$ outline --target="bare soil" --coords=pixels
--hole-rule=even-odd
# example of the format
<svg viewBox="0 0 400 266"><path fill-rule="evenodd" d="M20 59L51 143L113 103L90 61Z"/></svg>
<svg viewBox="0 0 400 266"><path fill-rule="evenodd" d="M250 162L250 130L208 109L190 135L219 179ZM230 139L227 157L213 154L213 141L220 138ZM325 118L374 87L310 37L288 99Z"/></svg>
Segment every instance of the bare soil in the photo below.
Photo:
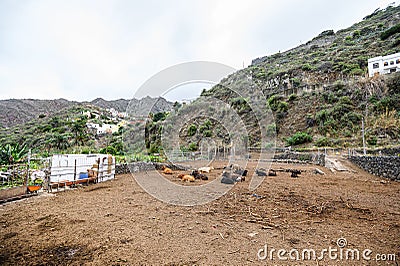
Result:
<svg viewBox="0 0 400 266"><path fill-rule="evenodd" d="M400 261L400 183L372 176L349 163L345 163L350 171L333 173L325 168L319 167L326 175L314 174L315 165L273 164L272 168L283 170L275 177L267 177L256 191L248 191L248 181L236 184L230 192L217 200L205 205L192 207L180 207L163 203L144 192L130 175L120 175L114 180L68 191L34 197L0 206L0 265L242 265L398 265L399 262L375 260L376 254L395 254ZM280 261L274 253L274 261L258 259L257 252L267 244L268 248L292 250L314 249L318 252L329 247L337 248L336 240L345 237L348 248L361 250L368 249L373 251L370 261L362 260L358 261L330 260L327 255L321 260ZM302 174L297 178L291 178L286 169L302 169ZM209 176L215 178L223 170L216 170ZM180 182L176 177L178 173L168 177L175 182ZM184 184L197 185L204 181ZM249 175L254 169L249 165Z"/></svg>

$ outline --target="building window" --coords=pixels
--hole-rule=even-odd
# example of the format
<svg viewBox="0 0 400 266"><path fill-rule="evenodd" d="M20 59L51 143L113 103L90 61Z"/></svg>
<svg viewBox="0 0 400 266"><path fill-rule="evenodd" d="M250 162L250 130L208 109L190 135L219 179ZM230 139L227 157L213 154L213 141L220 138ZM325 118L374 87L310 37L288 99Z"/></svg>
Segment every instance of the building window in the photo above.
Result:
<svg viewBox="0 0 400 266"><path fill-rule="evenodd" d="M384 62L384 66L388 66L388 62Z"/></svg>
<svg viewBox="0 0 400 266"><path fill-rule="evenodd" d="M379 68L379 63L374 63L373 65L373 69L375 69Z"/></svg>
<svg viewBox="0 0 400 266"><path fill-rule="evenodd" d="M394 61L390 61L390 65L394 65Z"/></svg>
<svg viewBox="0 0 400 266"><path fill-rule="evenodd" d="M396 62L396 64L400 64L400 59L397 59Z"/></svg>

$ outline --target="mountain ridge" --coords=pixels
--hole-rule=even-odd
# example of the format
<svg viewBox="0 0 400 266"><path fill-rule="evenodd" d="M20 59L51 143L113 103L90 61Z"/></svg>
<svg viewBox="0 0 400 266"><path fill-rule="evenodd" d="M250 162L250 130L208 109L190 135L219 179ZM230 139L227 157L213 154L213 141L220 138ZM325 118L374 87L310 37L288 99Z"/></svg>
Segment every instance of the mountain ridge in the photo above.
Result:
<svg viewBox="0 0 400 266"><path fill-rule="evenodd" d="M49 100L33 99L10 99L0 100L0 128L6 128L25 123L41 116L50 116L55 113L77 106L91 105L105 109L110 109L112 108L119 112L125 112L130 103L130 113L141 115L146 115L140 110L145 108L148 106L153 106L153 112L159 112L166 111L171 109L173 103L168 101L161 97L157 98L146 97L139 100L134 98L130 100L121 98L116 100L106 100L99 97L89 101L83 101L81 102L62 98Z"/></svg>

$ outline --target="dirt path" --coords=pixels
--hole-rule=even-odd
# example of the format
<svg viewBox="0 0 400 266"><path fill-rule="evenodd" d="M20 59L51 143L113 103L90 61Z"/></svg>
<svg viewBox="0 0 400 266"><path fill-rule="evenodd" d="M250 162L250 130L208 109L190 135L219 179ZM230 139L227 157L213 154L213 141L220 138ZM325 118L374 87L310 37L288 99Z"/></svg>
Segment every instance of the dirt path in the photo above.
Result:
<svg viewBox="0 0 400 266"><path fill-rule="evenodd" d="M343 237L347 239L347 248L363 250L367 248L373 250L372 257L379 253L395 253L399 261L400 251L400 184L375 177L353 166L354 171L333 173L325 168L319 168L327 174L319 175L314 173L315 166L301 165L273 164L274 169L299 169L303 171L299 178L291 178L289 172L278 172L278 176L266 178L260 187L254 192L247 191L248 181L238 184L223 197L206 205L193 207L179 207L162 203L144 192L130 175L121 175L115 180L65 192L60 192L53 196L33 198L0 206L0 265L229 265L397 265L393 262L362 261L330 261L327 256L321 261L279 261L275 253L275 261L257 259L257 252L267 244L269 248L292 250L311 248L319 251L323 249L336 246L337 239ZM253 171L251 164L248 169Z"/></svg>

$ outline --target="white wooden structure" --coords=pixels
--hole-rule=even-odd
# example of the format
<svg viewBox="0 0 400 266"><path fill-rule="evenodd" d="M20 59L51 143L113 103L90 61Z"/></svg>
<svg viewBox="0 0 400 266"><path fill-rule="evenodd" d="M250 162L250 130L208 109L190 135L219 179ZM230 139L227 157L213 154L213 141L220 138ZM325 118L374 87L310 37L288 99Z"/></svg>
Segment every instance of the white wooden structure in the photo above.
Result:
<svg viewBox="0 0 400 266"><path fill-rule="evenodd" d="M78 180L87 179L88 177L88 171L91 170L96 173L96 181L100 182L112 179L115 177L115 157L110 155L102 154L62 154L60 155L53 155L51 159L51 166L50 183L61 183L67 181L74 182Z"/></svg>
<svg viewBox="0 0 400 266"><path fill-rule="evenodd" d="M369 77L371 77L378 74L380 74L378 75L387 74L400 71L400 53L397 53L385 56L381 56L369 59L368 60L368 65Z"/></svg>

